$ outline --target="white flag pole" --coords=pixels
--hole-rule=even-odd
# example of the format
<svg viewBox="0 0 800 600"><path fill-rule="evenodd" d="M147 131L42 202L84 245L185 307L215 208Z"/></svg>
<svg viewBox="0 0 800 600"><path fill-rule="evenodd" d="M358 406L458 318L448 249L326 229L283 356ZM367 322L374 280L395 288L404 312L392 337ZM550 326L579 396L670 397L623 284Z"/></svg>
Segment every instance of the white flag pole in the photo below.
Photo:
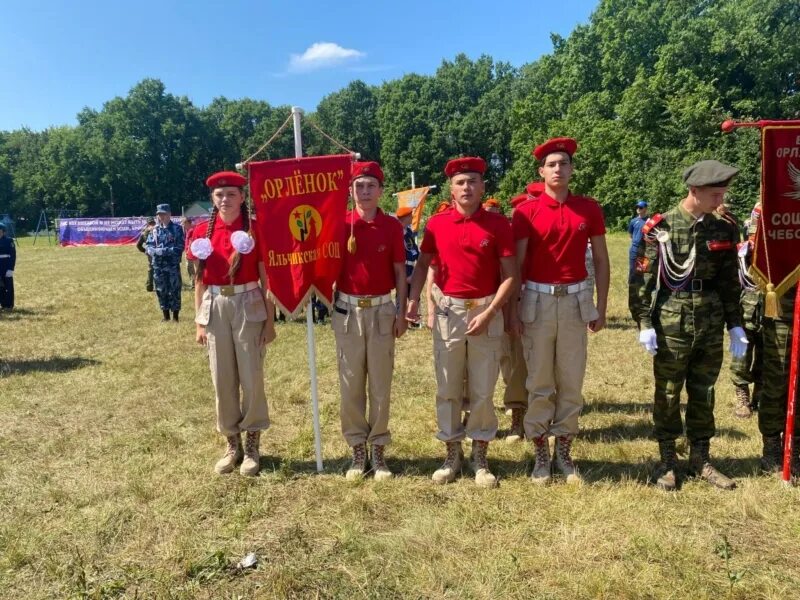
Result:
<svg viewBox="0 0 800 600"><path fill-rule="evenodd" d="M307 339L311 386L313 424L315 443L315 449L317 472L323 472L319 411L315 348L315 338L313 320L313 309L310 299L306 308L307 324ZM295 157L302 158L303 154L302 150L301 119L303 112L301 108L293 106L292 111L294 131Z"/></svg>

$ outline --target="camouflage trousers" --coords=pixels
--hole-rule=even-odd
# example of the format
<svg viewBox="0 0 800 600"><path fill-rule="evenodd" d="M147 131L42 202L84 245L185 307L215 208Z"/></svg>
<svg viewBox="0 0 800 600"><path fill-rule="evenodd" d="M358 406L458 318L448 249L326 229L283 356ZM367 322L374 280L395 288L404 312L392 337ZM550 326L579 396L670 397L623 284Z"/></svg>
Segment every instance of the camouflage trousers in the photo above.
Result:
<svg viewBox="0 0 800 600"><path fill-rule="evenodd" d="M629 252L629 259L628 292L628 303L629 311L633 319L638 325L637 314L639 314L638 306L640 303L638 291L643 282L644 277L642 273L637 272L635 266L636 252Z"/></svg>
<svg viewBox="0 0 800 600"><path fill-rule="evenodd" d="M182 284L180 272L180 264L167 267L153 265L153 269L154 283L159 304L161 310L166 310L179 311L181 308L181 290Z"/></svg>
<svg viewBox="0 0 800 600"><path fill-rule="evenodd" d="M778 319L764 318L762 325L763 347L764 351L763 364L764 378L763 391L758 413L759 429L763 436L773 436L783 432L786 424L787 401L792 339L792 325L795 290L793 287L781 299L782 318ZM795 417L795 436L800 433L797 411Z"/></svg>
<svg viewBox="0 0 800 600"><path fill-rule="evenodd" d="M146 286L146 291L150 292L154 291L154 274L152 262L148 256L148 268Z"/></svg>
<svg viewBox="0 0 800 600"><path fill-rule="evenodd" d="M744 328L749 342L745 356L741 358L732 358L730 367L731 381L734 386L745 386L754 383L753 398L753 405L759 405L762 391L763 375L763 348L761 332L763 305L763 294L757 290L753 291L743 290L740 302L742 308Z"/></svg>
<svg viewBox="0 0 800 600"><path fill-rule="evenodd" d="M731 381L734 386L745 386L754 383L753 400L755 405L760 404L760 398L763 392L763 345L761 332L746 328L745 332L749 343L745 355L741 358L732 358L730 366Z"/></svg>
<svg viewBox="0 0 800 600"><path fill-rule="evenodd" d="M699 297L682 299L671 298L654 311L654 326L656 330L658 348L653 364L655 382L654 405L654 437L658 440L676 440L683 432L680 407L681 392L685 384L688 398L685 417L687 438L691 441L712 438L715 433L714 406L715 402L715 386L723 359L723 316L721 303L716 295L712 299Z"/></svg>

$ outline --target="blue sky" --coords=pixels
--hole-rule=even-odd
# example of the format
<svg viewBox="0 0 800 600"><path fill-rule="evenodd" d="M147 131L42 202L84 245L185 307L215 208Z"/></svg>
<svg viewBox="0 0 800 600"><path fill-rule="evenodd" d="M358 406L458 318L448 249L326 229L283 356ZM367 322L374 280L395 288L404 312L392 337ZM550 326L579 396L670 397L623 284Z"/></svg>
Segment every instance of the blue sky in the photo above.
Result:
<svg viewBox="0 0 800 600"><path fill-rule="evenodd" d="M449 60L462 51L473 59L483 54L519 66L551 51L550 31L566 36L579 24L586 24L598 0L514 0L442 2L416 0L359 2L266 1L176 1L3 0L0 6L0 71L4 75L0 93L0 130L76 124L76 114L85 106L100 110L104 102L116 96L123 96L139 81L150 76L162 80L170 93L187 96L200 107L217 97L262 99L274 105L293 104L312 112L321 99L357 78L374 85L410 73L432 74L444 58Z"/></svg>

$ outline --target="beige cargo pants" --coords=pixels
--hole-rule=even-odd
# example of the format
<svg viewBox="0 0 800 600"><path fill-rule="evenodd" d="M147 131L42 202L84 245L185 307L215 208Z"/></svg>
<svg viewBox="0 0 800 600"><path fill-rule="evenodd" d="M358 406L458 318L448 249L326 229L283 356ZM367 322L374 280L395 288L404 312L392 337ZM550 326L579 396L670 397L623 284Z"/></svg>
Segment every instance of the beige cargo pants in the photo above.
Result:
<svg viewBox="0 0 800 600"><path fill-rule="evenodd" d="M523 348L528 373L526 384L528 395L528 408L524 421L525 435L530 439L544 435L563 436L575 436L578 432L578 419L583 406L582 388L587 360L587 323L597 318L598 313L593 301L592 288L573 294L558 296L525 289L520 301L519 316L524 325Z"/></svg>
<svg viewBox="0 0 800 600"><path fill-rule="evenodd" d="M388 445L391 441L389 426L391 386L394 363L395 338L393 333L396 311L395 303L389 302L378 306L361 308L338 300L332 312L332 324L336 341L341 400L340 411L341 427L344 438L350 447L366 442L377 445Z"/></svg>
<svg viewBox="0 0 800 600"><path fill-rule="evenodd" d="M469 321L488 308L490 298L484 304L471 308L457 305L458 300L444 296L438 288L434 288L434 299L436 304L433 329L435 370L437 383L436 408L438 428L437 438L443 442L460 441L467 437L474 440L490 442L495 439L498 423L493 404L493 395L499 372L504 326L502 312L498 312L491 321L486 331L476 336L466 336ZM461 415L466 375L469 403L469 418L465 428L462 423Z"/></svg>
<svg viewBox="0 0 800 600"><path fill-rule="evenodd" d="M262 291L258 288L232 296L214 295L206 290L195 321L206 328L210 369L216 397L217 430L226 437L239 434L240 432L266 430L270 424L264 386L263 362L266 348L259 348L259 342L264 321L268 318Z"/></svg>

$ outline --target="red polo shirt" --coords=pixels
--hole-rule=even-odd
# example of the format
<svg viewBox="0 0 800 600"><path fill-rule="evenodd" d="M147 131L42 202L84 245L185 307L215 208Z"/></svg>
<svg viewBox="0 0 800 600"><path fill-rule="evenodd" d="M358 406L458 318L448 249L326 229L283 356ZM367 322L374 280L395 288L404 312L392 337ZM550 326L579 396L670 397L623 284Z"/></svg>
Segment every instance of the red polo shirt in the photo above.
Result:
<svg viewBox="0 0 800 600"><path fill-rule="evenodd" d="M235 251L230 240L231 234L242 229L242 215L238 216L230 225L226 225L221 218L217 215L211 239L213 250L212 254L206 259L202 282L206 285L227 285L231 283L227 273L230 267L229 259ZM258 242L250 253L241 255L239 267L234 277L233 284L242 284L259 280L258 263L262 261ZM206 237L210 220L195 226L191 240ZM187 246L187 260L197 260L190 250ZM250 231L255 240L255 221L251 221Z"/></svg>
<svg viewBox="0 0 800 600"><path fill-rule="evenodd" d="M395 278L394 263L405 263L405 248L403 236L403 227L400 221L378 209L374 219L366 222L356 211L349 211L346 216L345 238L342 269L336 283L338 290L347 294L359 296L375 296L390 293L395 287ZM351 255L346 249L353 218L353 232L356 242L356 253Z"/></svg>
<svg viewBox="0 0 800 600"><path fill-rule="evenodd" d="M562 204L543 192L538 199L520 204L515 211L512 220L515 240L529 239L524 263L523 280L554 284L567 284L582 281L588 276L585 264L585 255L588 242L591 237L605 234L604 216L600 205L592 198L570 195Z"/></svg>
<svg viewBox="0 0 800 600"><path fill-rule="evenodd" d="M500 258L515 256L512 230L508 220L501 214L488 212L481 208L467 218L455 209L432 216L429 220L421 246L421 252L433 254L437 264L435 282L445 295L461 298L480 298L496 293L501 280Z"/></svg>

